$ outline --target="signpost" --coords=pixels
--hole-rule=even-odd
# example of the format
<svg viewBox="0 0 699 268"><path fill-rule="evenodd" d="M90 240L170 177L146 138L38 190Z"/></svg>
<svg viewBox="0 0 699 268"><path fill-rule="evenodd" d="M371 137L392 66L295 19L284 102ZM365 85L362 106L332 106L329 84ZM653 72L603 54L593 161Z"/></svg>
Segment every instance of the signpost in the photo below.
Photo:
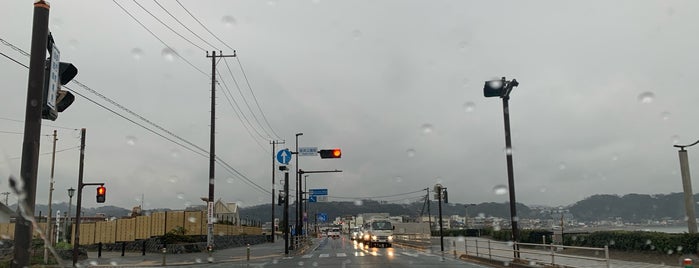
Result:
<svg viewBox="0 0 699 268"><path fill-rule="evenodd" d="M311 195L322 196L327 196L328 194L328 189L309 189Z"/></svg>
<svg viewBox="0 0 699 268"><path fill-rule="evenodd" d="M318 154L318 148L316 147L299 147L298 152L299 156L314 156Z"/></svg>
<svg viewBox="0 0 699 268"><path fill-rule="evenodd" d="M52 52L50 58L50 68L49 81L46 99L46 105L52 110L56 110L56 99L59 83L59 76L60 56L60 52L54 43L52 47Z"/></svg>
<svg viewBox="0 0 699 268"><path fill-rule="evenodd" d="M279 163L284 165L288 165L292 157L292 154L289 149L282 149L277 152L276 158Z"/></svg>
<svg viewBox="0 0 699 268"><path fill-rule="evenodd" d="M327 217L328 217L326 213L318 213L317 218L320 222L325 222L327 221Z"/></svg>

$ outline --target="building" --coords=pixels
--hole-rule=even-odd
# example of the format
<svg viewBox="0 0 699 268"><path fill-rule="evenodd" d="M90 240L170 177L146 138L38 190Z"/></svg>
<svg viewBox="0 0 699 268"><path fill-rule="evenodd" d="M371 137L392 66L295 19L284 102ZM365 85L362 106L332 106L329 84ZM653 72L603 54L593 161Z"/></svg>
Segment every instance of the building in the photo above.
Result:
<svg viewBox="0 0 699 268"><path fill-rule="evenodd" d="M16 212L11 209L4 204L0 203L0 223L10 223L10 219L16 217Z"/></svg>
<svg viewBox="0 0 699 268"><path fill-rule="evenodd" d="M226 203L219 199L214 205L214 215L217 220L217 222L222 223L229 223L235 225L241 225L239 211L237 204L233 202Z"/></svg>

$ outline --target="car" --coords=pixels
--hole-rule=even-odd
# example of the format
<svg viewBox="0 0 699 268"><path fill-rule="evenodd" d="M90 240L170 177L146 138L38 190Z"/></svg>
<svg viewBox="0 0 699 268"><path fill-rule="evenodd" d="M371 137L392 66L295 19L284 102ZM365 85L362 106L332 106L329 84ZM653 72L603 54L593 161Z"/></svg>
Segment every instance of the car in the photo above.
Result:
<svg viewBox="0 0 699 268"><path fill-rule="evenodd" d="M350 233L350 239L353 240L360 240L362 236L362 233L360 229L358 228L353 228L351 232Z"/></svg>

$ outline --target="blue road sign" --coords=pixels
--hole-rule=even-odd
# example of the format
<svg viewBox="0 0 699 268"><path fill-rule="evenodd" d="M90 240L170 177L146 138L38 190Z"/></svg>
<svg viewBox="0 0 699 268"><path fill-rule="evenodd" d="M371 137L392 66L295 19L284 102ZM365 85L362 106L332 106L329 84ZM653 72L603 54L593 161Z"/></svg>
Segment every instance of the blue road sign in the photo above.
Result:
<svg viewBox="0 0 699 268"><path fill-rule="evenodd" d="M320 213L317 215L317 219L321 222L326 222L327 220L327 214L325 213Z"/></svg>
<svg viewBox="0 0 699 268"><path fill-rule="evenodd" d="M308 201L312 203L318 202L317 201L317 196L315 195L310 195Z"/></svg>
<svg viewBox="0 0 699 268"><path fill-rule="evenodd" d="M281 149L283 150L279 150L276 156L277 161L282 164L285 165L289 164L290 160L291 160L292 154L289 150L290 149Z"/></svg>
<svg viewBox="0 0 699 268"><path fill-rule="evenodd" d="M328 195L328 189L310 189L310 194L313 195L317 195L315 196L322 195Z"/></svg>

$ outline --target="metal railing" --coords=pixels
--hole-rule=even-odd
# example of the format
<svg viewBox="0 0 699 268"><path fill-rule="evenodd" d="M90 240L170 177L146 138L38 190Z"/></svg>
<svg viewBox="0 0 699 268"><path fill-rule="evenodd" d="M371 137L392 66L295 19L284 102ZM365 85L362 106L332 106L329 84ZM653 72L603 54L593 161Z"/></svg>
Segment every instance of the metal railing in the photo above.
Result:
<svg viewBox="0 0 699 268"><path fill-rule="evenodd" d="M486 239L469 238L464 238L464 254L468 256L474 256L487 259L491 261L501 261L506 262L523 261L530 264L551 265L551 266L562 265L566 267L610 267L609 251L607 245L603 248L580 247L546 244L520 243L494 241ZM452 243L452 248L455 258L457 255L456 239ZM567 250L578 250L578 254L569 254L561 253ZM515 252L519 253L519 259L514 258ZM604 257L590 257L593 256L598 256L602 253Z"/></svg>

